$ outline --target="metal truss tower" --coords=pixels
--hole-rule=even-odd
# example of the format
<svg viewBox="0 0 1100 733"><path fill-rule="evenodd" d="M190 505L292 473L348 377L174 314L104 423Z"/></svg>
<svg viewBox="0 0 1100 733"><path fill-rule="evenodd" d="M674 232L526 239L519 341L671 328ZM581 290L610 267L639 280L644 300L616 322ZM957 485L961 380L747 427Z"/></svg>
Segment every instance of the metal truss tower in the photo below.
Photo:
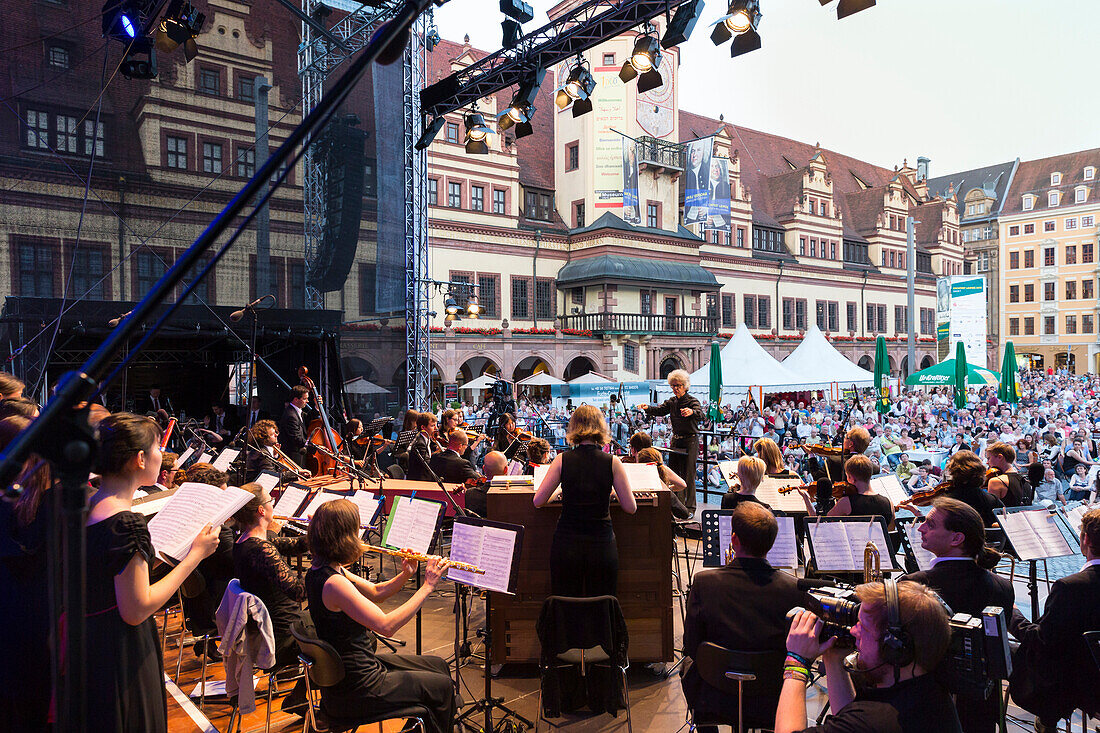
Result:
<svg viewBox="0 0 1100 733"><path fill-rule="evenodd" d="M406 405L414 410L428 407L430 355L429 328L427 218L422 185L426 174L426 154L413 148L421 118L420 93L424 86L425 51L424 40L426 21L422 15L415 23L403 60L403 82L405 227L404 231L406 330ZM313 109L323 94L325 81L334 68L366 45L375 29L394 15L404 0L385 0L381 4L368 6L354 1L345 9L350 11L327 31L344 45L342 49L307 23L302 24L303 41L299 49L299 72L303 93L303 116ZM317 259L325 224L323 195L327 173L320 156L310 147L303 158L304 186L304 255L307 267ZM343 6L341 0L301 0L304 14L323 22L317 10ZM307 284L306 307L319 309L324 307L324 295Z"/></svg>

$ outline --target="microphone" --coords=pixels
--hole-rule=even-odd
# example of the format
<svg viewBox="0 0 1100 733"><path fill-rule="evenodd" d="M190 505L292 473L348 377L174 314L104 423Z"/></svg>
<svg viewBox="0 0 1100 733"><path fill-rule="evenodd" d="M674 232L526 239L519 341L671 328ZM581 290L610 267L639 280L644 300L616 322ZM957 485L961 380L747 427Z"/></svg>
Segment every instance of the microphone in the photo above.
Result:
<svg viewBox="0 0 1100 733"><path fill-rule="evenodd" d="M117 327L121 321L129 316L133 311L129 311L125 313L108 321L107 325L112 328Z"/></svg>
<svg viewBox="0 0 1100 733"><path fill-rule="evenodd" d="M244 308L233 312L229 315L229 320L233 322L238 322L243 318L246 312L252 309L262 301L268 298L275 299L274 295L269 294L260 297L246 305Z"/></svg>

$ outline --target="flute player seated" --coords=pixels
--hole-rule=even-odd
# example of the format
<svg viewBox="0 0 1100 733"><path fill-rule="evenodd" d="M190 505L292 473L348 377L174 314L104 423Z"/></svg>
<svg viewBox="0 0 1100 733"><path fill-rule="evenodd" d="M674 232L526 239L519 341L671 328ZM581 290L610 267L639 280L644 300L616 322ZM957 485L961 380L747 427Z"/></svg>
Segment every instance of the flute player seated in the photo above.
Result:
<svg viewBox="0 0 1100 733"><path fill-rule="evenodd" d="M329 717L353 719L421 703L432 712L427 721L431 733L448 733L452 730L456 707L455 692L445 660L434 656L375 654L372 633L391 636L411 620L444 575L449 562L434 555L427 564L423 585L399 607L386 613L377 604L397 593L417 568L416 560L403 560L401 573L385 583L371 583L346 569L363 554L358 508L345 498L323 503L311 517L307 537L314 563L304 579L309 607L318 638L331 644L341 656L346 676L336 685L321 690L321 709Z"/></svg>

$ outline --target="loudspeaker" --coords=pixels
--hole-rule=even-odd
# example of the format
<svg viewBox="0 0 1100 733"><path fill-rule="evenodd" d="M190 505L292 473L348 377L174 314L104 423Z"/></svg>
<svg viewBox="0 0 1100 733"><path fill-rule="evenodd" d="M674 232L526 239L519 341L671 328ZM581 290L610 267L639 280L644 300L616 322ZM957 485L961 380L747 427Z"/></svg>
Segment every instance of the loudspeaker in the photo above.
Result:
<svg viewBox="0 0 1100 733"><path fill-rule="evenodd" d="M350 271L356 251L362 214L366 133L358 128L359 120L355 115L344 115L333 119L317 143L325 175L322 186L324 225L316 259L308 264L307 282L322 293L341 289Z"/></svg>

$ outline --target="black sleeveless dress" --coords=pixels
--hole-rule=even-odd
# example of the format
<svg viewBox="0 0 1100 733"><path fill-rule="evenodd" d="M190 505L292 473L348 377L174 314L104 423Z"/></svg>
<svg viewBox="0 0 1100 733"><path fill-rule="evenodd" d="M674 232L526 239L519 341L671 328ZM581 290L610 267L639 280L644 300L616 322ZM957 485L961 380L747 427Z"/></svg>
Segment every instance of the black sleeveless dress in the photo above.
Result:
<svg viewBox="0 0 1100 733"><path fill-rule="evenodd" d="M306 574L305 583L310 612L318 638L331 644L340 655L345 668L345 676L338 684L321 690L321 707L327 716L350 719L403 708L413 704L423 704L433 715L426 721L432 733L452 733L456 705L454 688L447 663L439 657L409 655L375 654L373 633L342 612L328 610L321 597L325 583L340 570L327 566L311 568Z"/></svg>
<svg viewBox="0 0 1100 733"><path fill-rule="evenodd" d="M561 475L562 509L550 550L551 593L555 595L585 597L617 594L618 559L616 542L609 511L612 488L612 457L595 445L581 444L562 454Z"/></svg>
<svg viewBox="0 0 1100 733"><path fill-rule="evenodd" d="M888 526L894 520L893 506L888 497L877 494L856 494L849 497L851 509L850 516L883 516Z"/></svg>

